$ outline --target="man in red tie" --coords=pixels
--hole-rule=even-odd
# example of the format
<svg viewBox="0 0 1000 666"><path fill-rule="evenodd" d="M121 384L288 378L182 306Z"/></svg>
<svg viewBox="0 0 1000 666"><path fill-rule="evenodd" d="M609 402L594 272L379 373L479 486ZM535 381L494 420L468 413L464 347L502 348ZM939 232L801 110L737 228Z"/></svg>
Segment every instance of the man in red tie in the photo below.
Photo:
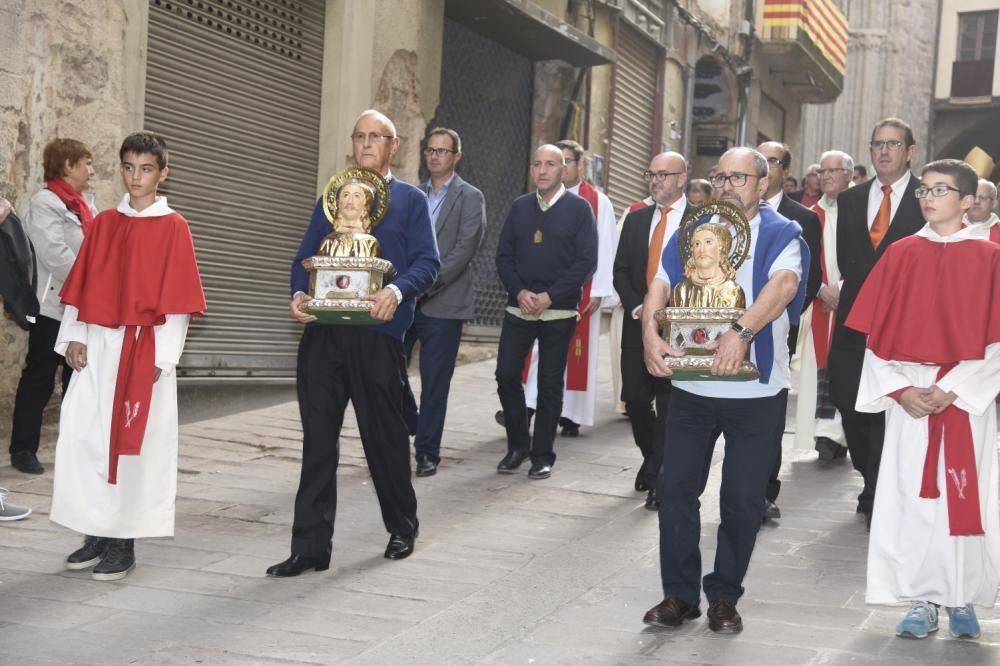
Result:
<svg viewBox="0 0 1000 666"><path fill-rule="evenodd" d="M635 480L636 491L647 491L646 509L657 510L656 479L662 460L666 412L670 389L670 379L653 377L646 369L644 361L641 322L642 303L650 283L656 274L664 246L678 228L689 207L684 192L687 179L687 163L682 155L671 151L654 156L645 175L654 204L629 213L624 221L614 264L614 286L624 308L621 340L622 398L626 404L635 441L644 458Z"/></svg>
<svg viewBox="0 0 1000 666"><path fill-rule="evenodd" d="M864 478L864 487L858 498L857 511L866 515L870 526L872 508L885 428L883 413L859 413L855 408L865 349L865 335L845 327L844 323L867 276L890 244L919 230L925 223L914 193L921 181L910 173L910 161L916 153L916 146L910 126L898 118L887 118L876 124L871 137L870 150L876 178L842 192L838 197L837 257L842 279L842 283L829 356L830 391L833 402L840 414L853 466Z"/></svg>

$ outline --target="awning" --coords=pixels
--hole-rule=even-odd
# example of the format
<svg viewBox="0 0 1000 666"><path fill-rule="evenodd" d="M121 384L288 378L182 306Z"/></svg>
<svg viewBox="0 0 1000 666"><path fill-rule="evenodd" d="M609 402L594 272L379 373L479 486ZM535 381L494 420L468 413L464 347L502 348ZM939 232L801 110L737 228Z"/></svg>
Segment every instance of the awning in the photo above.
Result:
<svg viewBox="0 0 1000 666"><path fill-rule="evenodd" d="M599 66L612 63L615 59L614 51L563 20L545 10L530 0L446 0L446 16L532 60L562 60L571 65L579 67Z"/></svg>

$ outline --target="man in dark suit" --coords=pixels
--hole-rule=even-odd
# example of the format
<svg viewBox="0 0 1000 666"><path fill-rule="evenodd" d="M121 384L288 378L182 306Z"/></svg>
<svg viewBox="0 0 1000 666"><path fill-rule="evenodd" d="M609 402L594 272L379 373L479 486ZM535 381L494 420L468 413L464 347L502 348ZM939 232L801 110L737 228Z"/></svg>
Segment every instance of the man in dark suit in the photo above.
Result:
<svg viewBox="0 0 1000 666"><path fill-rule="evenodd" d="M806 289L806 299L803 307L803 311L812 303L819 289L822 279L821 264L819 260L821 249L821 228L819 219L817 214L791 198L783 189L784 180L788 177L791 160L791 150L787 145L779 142L766 142L759 145L757 149L767 160L769 169L768 186L763 197L780 215L799 224L802 229L802 235L809 249L810 258ZM780 519L780 511L776 504L781 485L778 477L782 460L780 440L777 444L778 452L776 463L768 483L764 519ZM799 329L798 324L791 326L788 340L789 358L794 354ZM783 394L787 400L787 392Z"/></svg>
<svg viewBox="0 0 1000 666"><path fill-rule="evenodd" d="M867 514L869 526L885 428L883 413L858 413L855 408L866 342L865 335L845 327L844 323L865 280L877 261L891 243L919 230L925 224L914 191L921 183L910 171L910 161L917 150L912 131L905 122L896 118L888 118L879 122L873 130L870 147L876 178L846 190L838 196L837 259L843 281L830 350L829 363L831 398L840 413L853 466L864 476L864 488L858 498L857 512Z"/></svg>
<svg viewBox="0 0 1000 666"><path fill-rule="evenodd" d="M686 159L678 153L667 152L654 156L645 174L654 204L629 213L624 221L614 263L614 287L620 298L624 309L621 341L622 395L629 416L635 442L644 459L635 479L635 490L647 491L646 508L656 510L659 506L656 490L656 480L662 461L665 434L664 430L671 380L652 376L645 367L642 338L641 311L649 283L655 275L664 246L676 231L688 209L685 191L687 167ZM652 405L655 400L655 413Z"/></svg>
<svg viewBox="0 0 1000 666"><path fill-rule="evenodd" d="M421 397L419 411L408 380L404 400L404 409L411 432L415 434L416 477L434 476L440 461L440 450L450 385L458 352L463 322L475 318L473 276L469 268L474 255L483 240L486 224L483 193L454 172L462 156L460 136L453 129L438 127L429 131L424 154L430 177L424 186L430 218L435 227L441 263L436 283L417 300L414 322L405 335L404 346L408 365L416 341L420 342L419 360L421 381Z"/></svg>

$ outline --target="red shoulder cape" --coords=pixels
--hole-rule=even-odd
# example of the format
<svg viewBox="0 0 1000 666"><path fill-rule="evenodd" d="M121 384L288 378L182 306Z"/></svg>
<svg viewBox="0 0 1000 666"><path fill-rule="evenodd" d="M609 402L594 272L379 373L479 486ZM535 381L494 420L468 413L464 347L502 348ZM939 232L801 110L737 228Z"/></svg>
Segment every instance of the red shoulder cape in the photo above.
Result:
<svg viewBox="0 0 1000 666"><path fill-rule="evenodd" d="M892 244L866 279L846 321L847 326L868 335L867 347L882 359L945 365L967 360L982 359L986 346L1000 341L1000 245L976 239L947 243L935 242L919 236L910 236Z"/></svg>
<svg viewBox="0 0 1000 666"><path fill-rule="evenodd" d="M195 316L205 313L206 305L190 232L186 220L176 213L155 217L131 217L114 210L106 210L96 217L60 294L63 303L75 306L79 311L79 321L115 328L122 326L149 326L162 323L166 314L187 314Z"/></svg>

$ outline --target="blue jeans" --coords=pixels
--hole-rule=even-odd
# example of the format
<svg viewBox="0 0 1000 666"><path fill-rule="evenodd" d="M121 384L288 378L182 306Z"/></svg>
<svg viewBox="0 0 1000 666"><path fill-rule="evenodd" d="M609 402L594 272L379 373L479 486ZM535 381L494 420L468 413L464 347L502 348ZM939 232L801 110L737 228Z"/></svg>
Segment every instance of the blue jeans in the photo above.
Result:
<svg viewBox="0 0 1000 666"><path fill-rule="evenodd" d="M503 409L508 442L508 451L530 451L532 462L552 465L556 459L553 444L563 402L564 380L569 344L577 321L573 318L550 321L528 321L507 313L503 321L498 349L496 376L499 396ZM529 434L526 406L522 382L523 363L537 338L539 344L537 385L538 393L534 423L534 435Z"/></svg>
<svg viewBox="0 0 1000 666"><path fill-rule="evenodd" d="M776 458L785 421L786 389L770 397L746 399L709 398L686 392L674 383L667 414L664 462L658 479L661 577L665 596L675 596L692 605L699 605L702 583L708 602L724 599L735 603L744 592L742 585L762 520L768 479ZM718 530L716 556L713 571L701 580L700 527L700 496L704 490L715 444L714 434L720 431L725 436L725 447L720 496L721 521Z"/></svg>
<svg viewBox="0 0 1000 666"><path fill-rule="evenodd" d="M404 396L404 415L411 433L415 435L414 446L417 459L423 457L436 463L440 462L440 451L449 394L461 337L463 321L458 319L447 319L424 316L418 305L413 323L405 335L404 344L407 367L409 364L415 342L420 341L419 367L421 380L421 393L419 409L407 379Z"/></svg>

